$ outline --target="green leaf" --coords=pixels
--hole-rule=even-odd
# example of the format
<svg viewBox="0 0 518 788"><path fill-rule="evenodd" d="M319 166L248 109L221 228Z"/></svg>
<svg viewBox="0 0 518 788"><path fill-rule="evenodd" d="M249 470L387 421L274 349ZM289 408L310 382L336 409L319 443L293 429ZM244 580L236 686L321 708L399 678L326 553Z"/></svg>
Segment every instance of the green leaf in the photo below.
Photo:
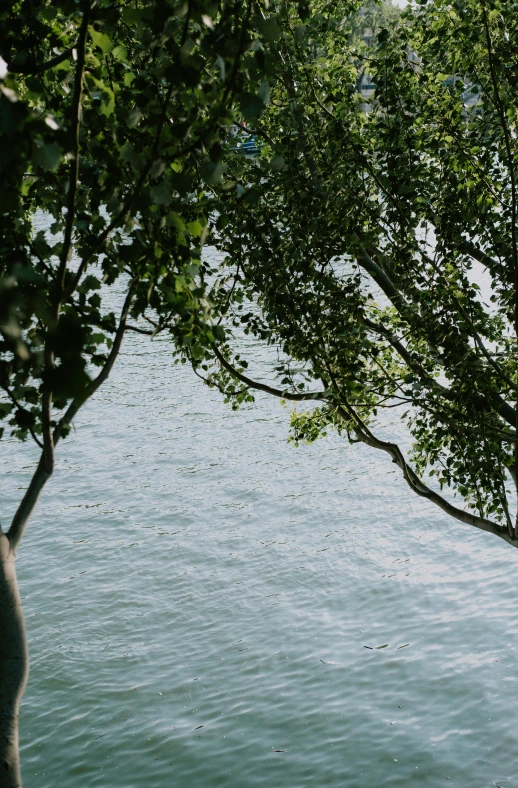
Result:
<svg viewBox="0 0 518 788"><path fill-rule="evenodd" d="M151 197L153 202L158 205L167 205L171 202L172 198L171 190L167 183L161 183L153 188L151 191Z"/></svg>
<svg viewBox="0 0 518 788"><path fill-rule="evenodd" d="M257 26L261 34L268 43L274 43L281 37L281 29L277 21L273 15L266 18L259 17L257 20Z"/></svg>
<svg viewBox="0 0 518 788"><path fill-rule="evenodd" d="M250 92L245 92L240 94L239 99L239 108L244 118L248 120L257 120L263 111L265 106L264 102L261 97Z"/></svg>
<svg viewBox="0 0 518 788"><path fill-rule="evenodd" d="M204 228L198 221L195 221L187 223L187 228L192 236L196 238L201 236Z"/></svg>
<svg viewBox="0 0 518 788"><path fill-rule="evenodd" d="M284 156L280 154L275 154L270 161L270 167L274 170L281 170L286 168L286 162Z"/></svg>
<svg viewBox="0 0 518 788"><path fill-rule="evenodd" d="M92 39L94 45L101 49L104 55L111 51L113 45L111 40L108 35L101 32L97 31L92 27L89 27L89 32Z"/></svg>
<svg viewBox="0 0 518 788"><path fill-rule="evenodd" d="M34 164L41 167L46 170L53 171L53 172L57 170L62 159L62 154L60 148L54 143L47 143L36 149L33 155L33 160Z"/></svg>

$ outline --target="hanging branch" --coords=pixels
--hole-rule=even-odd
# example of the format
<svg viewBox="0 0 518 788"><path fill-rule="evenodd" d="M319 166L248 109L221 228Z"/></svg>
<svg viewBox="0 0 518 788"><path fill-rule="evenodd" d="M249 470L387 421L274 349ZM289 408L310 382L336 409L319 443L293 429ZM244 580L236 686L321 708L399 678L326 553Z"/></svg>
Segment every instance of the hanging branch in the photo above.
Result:
<svg viewBox="0 0 518 788"><path fill-rule="evenodd" d="M280 390L253 380L237 370L232 366L219 350L215 344L212 348L219 362L231 375L246 385L251 388L256 389L280 398L292 401L326 400L326 392L304 392L298 393Z"/></svg>

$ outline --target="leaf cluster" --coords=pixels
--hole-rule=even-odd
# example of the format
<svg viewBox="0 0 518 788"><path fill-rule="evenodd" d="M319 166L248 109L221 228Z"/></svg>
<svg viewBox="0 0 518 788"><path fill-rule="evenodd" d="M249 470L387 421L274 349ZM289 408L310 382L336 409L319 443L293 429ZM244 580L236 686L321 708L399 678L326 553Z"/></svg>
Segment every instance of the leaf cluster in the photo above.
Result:
<svg viewBox="0 0 518 788"><path fill-rule="evenodd" d="M516 3L458 1L421 3L379 33L369 61L369 73L376 92L368 102L357 91L358 55L349 31L362 25L358 18L345 25L343 12L326 19L317 7L302 26L288 16L277 39L276 73L270 77L270 102L256 127L264 143L259 158L229 157L225 181L220 187L219 245L226 253L234 281L231 299L214 290L211 298L221 306L229 330L240 323L248 331L274 345L306 370L307 378L321 382L330 406L309 419L295 416L295 436L316 437L341 414L360 440L376 445L371 429L383 408L400 409L414 439L412 454L418 474L432 474L482 517L491 516L511 529L509 485L517 465L518 317L515 66L512 53L518 49Z"/></svg>

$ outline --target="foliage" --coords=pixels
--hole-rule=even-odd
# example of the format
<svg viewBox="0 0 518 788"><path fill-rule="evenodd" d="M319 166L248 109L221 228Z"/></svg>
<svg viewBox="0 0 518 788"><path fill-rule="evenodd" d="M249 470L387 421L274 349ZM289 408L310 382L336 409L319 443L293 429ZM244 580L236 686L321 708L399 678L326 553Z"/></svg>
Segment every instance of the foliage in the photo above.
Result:
<svg viewBox="0 0 518 788"><path fill-rule="evenodd" d="M0 414L12 435L24 439L30 434L45 451L49 471L53 444L66 433L77 410L109 373L125 331L132 328L153 333L168 328L177 345L188 345L194 358L215 336L206 319L208 312L200 260L211 206L210 187L222 177L224 147L236 105L259 101L253 92L268 69L268 56L254 30L263 19L264 3L253 0L158 0L123 3L107 0L53 3L48 0L10 0L0 11L0 53L9 70L0 83L0 169L2 184L0 283Z"/></svg>
<svg viewBox="0 0 518 788"><path fill-rule="evenodd" d="M266 103L272 58L269 49L277 28L274 16L265 16L268 0L63 0L5 0L0 6L0 173L2 188L0 211L0 421L10 437L35 440L42 454L6 533L0 528L0 630L8 635L0 640L0 764L3 787L21 788L17 727L19 705L27 678L27 648L21 602L14 573L15 553L41 491L53 472L55 446L65 437L78 410L109 377L127 330L153 335L165 330L172 336L172 348L196 359L223 333L212 321L201 252L207 238L209 213L214 207L214 187L223 177L230 128L238 118L258 118Z"/></svg>
<svg viewBox="0 0 518 788"><path fill-rule="evenodd" d="M486 0L424 0L403 14L398 23L380 31L368 68L377 90L368 108L355 90L359 62L342 12L325 17L316 7L303 25L287 13L277 40L276 73L270 77L270 103L256 127L264 142L260 157L247 160L235 154L219 188L220 214L216 225L218 245L226 252L227 281L221 276L211 298L219 305L229 341L219 348L215 369L205 362L208 379L225 389L232 369L232 332L238 327L278 347L290 365L304 370L295 380L286 374L277 393L289 398L325 400L312 422L295 416L296 434L312 439L330 424L341 423L352 438L387 452L400 467L410 487L462 521L515 540L510 484L517 468L518 322L518 253L516 237L516 81L518 41L518 4ZM413 468L399 446L375 435L380 414L388 408L400 410L413 438ZM428 472L466 504L458 508L421 479ZM234 368L244 386L255 386L239 363Z"/></svg>
<svg viewBox="0 0 518 788"><path fill-rule="evenodd" d="M353 48L353 56L361 52L366 56L375 55L377 37L381 31L391 29L398 23L400 15L400 9L393 5L390 0L370 0L361 6L358 12L347 16L347 25L350 30L349 41Z"/></svg>

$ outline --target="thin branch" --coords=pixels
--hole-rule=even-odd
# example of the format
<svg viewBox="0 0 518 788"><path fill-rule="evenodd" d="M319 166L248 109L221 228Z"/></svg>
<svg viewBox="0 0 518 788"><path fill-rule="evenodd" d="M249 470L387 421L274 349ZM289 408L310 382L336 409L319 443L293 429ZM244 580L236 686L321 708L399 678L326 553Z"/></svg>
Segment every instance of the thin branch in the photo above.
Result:
<svg viewBox="0 0 518 788"><path fill-rule="evenodd" d="M356 425L356 433L359 439L365 444L389 454L396 465L402 470L406 482L417 495L426 498L452 517L464 523L499 536L513 546L517 546L516 541L510 537L506 527L458 508L449 503L445 498L425 485L406 461L398 445L391 442L384 441L376 437L359 416L354 409L346 405L336 408L341 416L348 421L352 418Z"/></svg>
<svg viewBox="0 0 518 788"><path fill-rule="evenodd" d="M97 390L108 377L119 353L133 296L133 284L132 282L123 307L119 324L110 353L100 373L88 386L82 396L75 399L57 425L52 436L52 447L56 446L61 437L64 427L69 425L80 408ZM45 484L52 474L53 467L48 467L44 449L28 488L13 518L10 528L6 534L13 552L15 551L20 542L30 516Z"/></svg>
<svg viewBox="0 0 518 788"><path fill-rule="evenodd" d="M54 273L53 269L50 267L36 251L34 248L34 246L28 238L26 242L32 255L37 258L38 261L44 269L49 276L53 277Z"/></svg>
<svg viewBox="0 0 518 788"><path fill-rule="evenodd" d="M253 380L234 368L222 354L215 344L212 348L220 364L233 376L249 387L255 389L260 390L282 399L293 401L322 400L326 400L326 395L324 391L320 392L312 392L296 393L280 390Z"/></svg>
<svg viewBox="0 0 518 788"><path fill-rule="evenodd" d="M98 389L108 377L112 369L120 350L125 331L127 326L126 324L134 294L134 282L132 282L124 303L119 323L110 352L103 367L98 375L86 388L82 395L74 399L58 423L54 431L54 445L56 445L62 436L63 428L69 425L81 407Z"/></svg>
<svg viewBox="0 0 518 788"><path fill-rule="evenodd" d="M262 126L258 125L254 131L241 122L236 119L234 122L234 124L250 135L258 134L264 138L274 149L275 143L273 139L267 133Z"/></svg>
<svg viewBox="0 0 518 788"><path fill-rule="evenodd" d="M57 279L59 288L59 299L60 301L64 290L66 267L71 254L72 238L75 216L75 207L79 173L79 138L81 119L81 111L83 88L83 78L86 54L86 40L90 10L90 3L86 0L83 4L83 12L77 48L77 64L75 73L72 109L72 120L71 137L73 141L68 187L67 202L67 214L65 226L63 244L60 259Z"/></svg>
<svg viewBox="0 0 518 788"><path fill-rule="evenodd" d="M9 73L26 75L39 74L53 68L68 59L72 54L77 45L74 45L53 58L41 64L32 63L32 64L13 68L9 68Z"/></svg>
<svg viewBox="0 0 518 788"><path fill-rule="evenodd" d="M124 330L131 331L149 336L155 336L158 332L155 330L145 329L135 326L128 324L127 324Z"/></svg>
<svg viewBox="0 0 518 788"><path fill-rule="evenodd" d="M9 398L20 412L27 413L27 410L22 406L10 391L6 385L0 384L0 386L6 393ZM38 438L31 427L27 427L32 437L38 446L42 449L44 448L43 444Z"/></svg>

